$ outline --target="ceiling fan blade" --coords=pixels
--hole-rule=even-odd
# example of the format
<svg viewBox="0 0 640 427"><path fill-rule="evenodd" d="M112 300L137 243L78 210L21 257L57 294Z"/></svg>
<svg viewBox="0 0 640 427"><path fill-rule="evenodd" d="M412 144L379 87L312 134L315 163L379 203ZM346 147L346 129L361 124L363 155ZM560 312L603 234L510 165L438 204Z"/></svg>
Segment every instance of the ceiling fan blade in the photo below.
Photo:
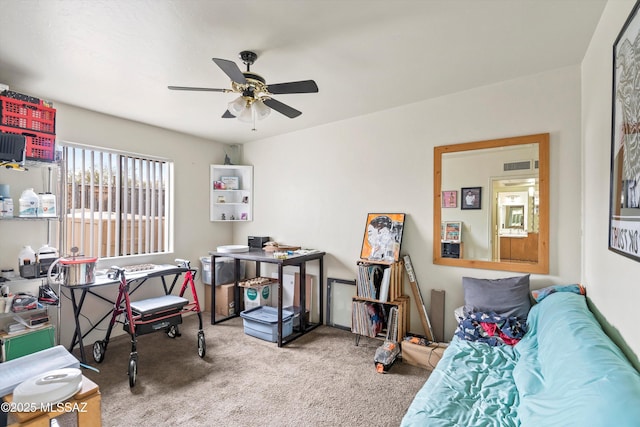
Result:
<svg viewBox="0 0 640 427"><path fill-rule="evenodd" d="M268 85L267 87L270 93L275 94L303 93L313 93L318 92L318 87L314 80L306 80L305 81L289 82L285 83L273 84Z"/></svg>
<svg viewBox="0 0 640 427"><path fill-rule="evenodd" d="M225 118L234 118L237 116L235 116L228 111L230 110L226 110L224 114L220 117Z"/></svg>
<svg viewBox="0 0 640 427"><path fill-rule="evenodd" d="M216 58L212 58L212 59L232 81L242 84L246 84L246 79L242 72L235 62L223 59Z"/></svg>
<svg viewBox="0 0 640 427"><path fill-rule="evenodd" d="M168 86L168 89L173 90L194 91L201 91L222 92L230 92L230 90L228 89L211 88L193 87L172 86Z"/></svg>
<svg viewBox="0 0 640 427"><path fill-rule="evenodd" d="M268 99L264 99L263 103L269 107L273 109L290 118L295 118L302 114L301 112L283 103L271 98L266 98Z"/></svg>

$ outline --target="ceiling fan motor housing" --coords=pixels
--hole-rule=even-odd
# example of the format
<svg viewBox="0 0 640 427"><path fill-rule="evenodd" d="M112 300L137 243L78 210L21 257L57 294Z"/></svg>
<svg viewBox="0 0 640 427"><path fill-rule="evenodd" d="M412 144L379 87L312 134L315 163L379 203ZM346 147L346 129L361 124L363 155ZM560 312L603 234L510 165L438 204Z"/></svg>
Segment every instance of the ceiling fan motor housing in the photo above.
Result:
<svg viewBox="0 0 640 427"><path fill-rule="evenodd" d="M240 52L239 56L243 63L247 65L247 71L249 71L249 67L256 61L258 56L255 52L249 51L244 51Z"/></svg>

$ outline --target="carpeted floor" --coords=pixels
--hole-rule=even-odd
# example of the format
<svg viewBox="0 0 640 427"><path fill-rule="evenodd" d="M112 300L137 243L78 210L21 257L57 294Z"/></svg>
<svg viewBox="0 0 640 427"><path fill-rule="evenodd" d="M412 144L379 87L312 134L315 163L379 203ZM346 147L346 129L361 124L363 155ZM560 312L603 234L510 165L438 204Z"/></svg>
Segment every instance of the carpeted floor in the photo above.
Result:
<svg viewBox="0 0 640 427"><path fill-rule="evenodd" d="M244 334L241 317L216 325L208 325L209 313L203 313L207 349L205 359L197 355L197 316L186 316L180 328L181 336L173 339L161 332L138 337L138 373L135 388L129 388L127 371L130 347L129 337L125 335L111 339L102 364L96 364L89 355L90 364L98 368L100 373L85 369L84 374L99 385L102 396L102 418L104 426L136 425L143 426L363 426L397 426L411 401L429 375L429 371L397 361L386 374L377 373L373 361L376 349L383 341L362 338L357 346L350 332L323 325L280 349L277 345ZM66 416L59 424L64 427L69 424Z"/></svg>

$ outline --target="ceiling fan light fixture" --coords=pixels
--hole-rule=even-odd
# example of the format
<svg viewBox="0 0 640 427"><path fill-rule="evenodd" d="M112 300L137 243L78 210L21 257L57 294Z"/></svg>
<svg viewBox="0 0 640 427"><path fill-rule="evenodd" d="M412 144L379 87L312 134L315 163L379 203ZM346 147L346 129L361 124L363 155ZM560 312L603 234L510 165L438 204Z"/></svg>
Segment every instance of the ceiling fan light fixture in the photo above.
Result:
<svg viewBox="0 0 640 427"><path fill-rule="evenodd" d="M247 123L253 123L253 111L251 107L252 106L246 106L243 111L239 114L237 115L237 119L242 122Z"/></svg>
<svg viewBox="0 0 640 427"><path fill-rule="evenodd" d="M256 100L252 105L252 107L258 120L261 120L265 118L270 115L271 109L272 108L270 108L264 104L262 100Z"/></svg>
<svg viewBox="0 0 640 427"><path fill-rule="evenodd" d="M239 117L244 111L249 109L246 101L243 96L240 96L228 104L228 111L233 115L237 117Z"/></svg>

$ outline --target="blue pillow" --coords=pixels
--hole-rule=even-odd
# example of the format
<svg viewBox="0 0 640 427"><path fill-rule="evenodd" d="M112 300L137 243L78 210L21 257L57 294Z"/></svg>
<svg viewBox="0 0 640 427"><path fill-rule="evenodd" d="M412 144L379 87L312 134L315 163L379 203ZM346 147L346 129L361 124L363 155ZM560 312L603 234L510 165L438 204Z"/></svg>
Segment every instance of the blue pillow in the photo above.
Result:
<svg viewBox="0 0 640 427"><path fill-rule="evenodd" d="M492 312L498 315L506 317L516 317L521 320L526 321L531 305L529 282L530 275L528 275L507 278L495 279L482 279L466 277L462 278L464 293L464 313L481 312Z"/></svg>

